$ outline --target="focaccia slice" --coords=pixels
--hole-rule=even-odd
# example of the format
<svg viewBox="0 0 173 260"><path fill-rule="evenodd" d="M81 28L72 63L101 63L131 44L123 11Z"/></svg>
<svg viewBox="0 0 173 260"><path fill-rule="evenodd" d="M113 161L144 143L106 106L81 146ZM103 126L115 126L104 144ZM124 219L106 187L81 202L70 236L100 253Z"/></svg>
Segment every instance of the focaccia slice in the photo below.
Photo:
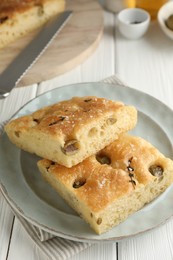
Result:
<svg viewBox="0 0 173 260"><path fill-rule="evenodd" d="M41 157L49 159L67 167L72 167L91 155L94 154L117 138L119 134L127 131L131 129L136 125L137 119L137 110L132 106L126 106L120 102L113 101L102 98L88 96L86 97L75 97L69 100L63 101L53 105L45 107L33 113L14 120L10 122L5 126L5 130L12 142L22 149L29 152L34 153Z"/></svg>
<svg viewBox="0 0 173 260"><path fill-rule="evenodd" d="M115 141L98 153L88 158L81 163L69 169L44 158L38 162L38 167L43 176L56 190L65 200L92 228L98 234L104 233L128 218L128 216L142 208L145 204L150 202L169 187L173 181L173 161L162 154L148 142L141 138L123 134Z"/></svg>
<svg viewBox="0 0 173 260"><path fill-rule="evenodd" d="M65 0L1 0L0 3L0 48L4 47L8 44L14 41L20 37L25 35L30 32L40 27L52 17L57 14L65 10Z"/></svg>

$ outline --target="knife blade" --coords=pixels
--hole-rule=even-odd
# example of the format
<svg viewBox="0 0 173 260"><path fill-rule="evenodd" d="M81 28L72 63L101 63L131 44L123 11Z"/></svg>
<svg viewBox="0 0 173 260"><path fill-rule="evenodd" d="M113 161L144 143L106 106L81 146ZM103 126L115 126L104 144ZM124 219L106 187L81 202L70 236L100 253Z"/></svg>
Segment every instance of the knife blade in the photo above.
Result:
<svg viewBox="0 0 173 260"><path fill-rule="evenodd" d="M8 96L11 90L14 88L24 75L38 59L43 53L55 37L60 31L67 21L71 15L73 11L66 11L48 21L38 33L34 39L27 45L11 63L1 74L0 77L0 99L2 99Z"/></svg>

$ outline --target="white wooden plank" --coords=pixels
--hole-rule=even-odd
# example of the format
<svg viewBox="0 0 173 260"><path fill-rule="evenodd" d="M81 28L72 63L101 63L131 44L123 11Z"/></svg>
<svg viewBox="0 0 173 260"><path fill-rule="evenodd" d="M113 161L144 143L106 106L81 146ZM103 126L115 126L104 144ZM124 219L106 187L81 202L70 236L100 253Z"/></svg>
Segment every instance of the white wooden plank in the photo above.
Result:
<svg viewBox="0 0 173 260"><path fill-rule="evenodd" d="M14 88L11 92L8 97L4 99L0 99L0 122L4 122L3 121L8 119L20 108L26 103L30 100L34 98L36 94L37 88L37 84L32 85L27 87Z"/></svg>
<svg viewBox="0 0 173 260"><path fill-rule="evenodd" d="M10 209L10 208L3 197L1 191L0 194L0 260L5 260L8 253L8 249L10 241L10 237L13 226L13 221L14 217Z"/></svg>
<svg viewBox="0 0 173 260"><path fill-rule="evenodd" d="M76 67L75 69L65 74L58 77L56 77L51 80L40 83L38 87L37 95L39 95L43 93L51 90L55 88L71 84L74 84L78 82L82 82L81 81L80 67Z"/></svg>
<svg viewBox="0 0 173 260"><path fill-rule="evenodd" d="M116 29L116 36L117 34L116 42L117 64L117 72L123 81L128 83L131 87L142 90L149 94L150 94L163 101L172 105L171 101L173 76L172 70L173 66L173 48L172 41L165 36L163 34L157 22L153 22L150 27L148 32L144 36L144 37L138 40L126 40ZM163 93L166 91L168 93Z"/></svg>
<svg viewBox="0 0 173 260"><path fill-rule="evenodd" d="M163 260L161 259L172 260L173 258L173 250L172 246L173 242L173 236L172 232L173 226L173 222L169 220L169 222L162 226L138 237L129 239L129 240L119 243L119 259L124 260L156 260Z"/></svg>
<svg viewBox="0 0 173 260"><path fill-rule="evenodd" d="M49 260L46 255L42 252L40 250L37 246L31 239L21 225L17 219L15 218L14 226L12 235L11 240L10 248L8 258L8 260L15 260L13 259L20 260L24 260L22 259L29 260Z"/></svg>

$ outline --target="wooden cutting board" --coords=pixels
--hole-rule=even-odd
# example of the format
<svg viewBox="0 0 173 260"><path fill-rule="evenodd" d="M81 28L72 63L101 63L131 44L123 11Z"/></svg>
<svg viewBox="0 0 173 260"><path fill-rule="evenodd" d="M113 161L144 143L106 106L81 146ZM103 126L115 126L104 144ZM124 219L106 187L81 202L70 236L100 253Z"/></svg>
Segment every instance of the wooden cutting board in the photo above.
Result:
<svg viewBox="0 0 173 260"><path fill-rule="evenodd" d="M104 23L103 22L103 11L97 0L66 0L67 4L66 9L74 11L72 15L64 27L57 36L47 49L39 59L27 72L17 85L20 86L25 86L29 85L50 79L56 76L64 73L72 69L81 63L89 57L94 51L98 45L102 35ZM0 50L0 73L5 69L18 54L28 43L35 35L38 32L34 32L18 40L14 43L5 48Z"/></svg>

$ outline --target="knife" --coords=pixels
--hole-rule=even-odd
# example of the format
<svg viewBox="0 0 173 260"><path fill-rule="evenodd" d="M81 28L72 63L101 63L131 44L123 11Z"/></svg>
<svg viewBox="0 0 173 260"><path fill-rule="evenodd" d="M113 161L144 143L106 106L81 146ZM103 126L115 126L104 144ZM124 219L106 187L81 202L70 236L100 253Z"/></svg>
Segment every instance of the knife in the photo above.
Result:
<svg viewBox="0 0 173 260"><path fill-rule="evenodd" d="M36 36L21 52L12 62L0 75L0 99L2 99L8 96L10 92L17 84L28 70L38 59L41 55L46 49L65 24L72 13L72 11L66 11L53 18L48 22L43 27Z"/></svg>

